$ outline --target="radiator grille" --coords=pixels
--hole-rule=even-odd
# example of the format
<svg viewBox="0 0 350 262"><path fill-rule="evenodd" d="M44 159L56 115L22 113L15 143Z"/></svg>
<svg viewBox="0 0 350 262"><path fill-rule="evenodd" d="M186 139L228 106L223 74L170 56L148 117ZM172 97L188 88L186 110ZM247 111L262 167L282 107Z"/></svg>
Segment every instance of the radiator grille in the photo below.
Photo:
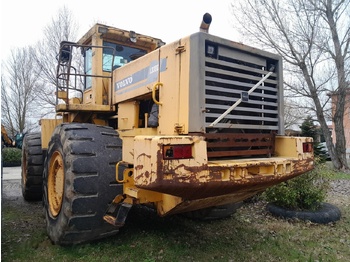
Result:
<svg viewBox="0 0 350 262"><path fill-rule="evenodd" d="M233 49L218 46L214 56L206 56L205 63L205 104L206 108L205 119L206 128L208 133L219 132L224 129L225 132L242 133L260 133L277 132L279 127L278 120L278 94L279 96L278 86L277 73L273 73L266 81L253 92L249 96L248 101L243 101L223 119L213 127L209 127L216 119L245 94L268 73L271 66L277 67L277 61L261 57L255 57L250 54L244 54Z"/></svg>

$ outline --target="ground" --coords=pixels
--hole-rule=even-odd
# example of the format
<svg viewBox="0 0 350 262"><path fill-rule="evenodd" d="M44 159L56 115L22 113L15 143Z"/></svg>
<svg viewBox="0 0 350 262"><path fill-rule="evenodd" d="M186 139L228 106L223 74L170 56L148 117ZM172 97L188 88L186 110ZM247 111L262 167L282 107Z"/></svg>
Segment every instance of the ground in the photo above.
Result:
<svg viewBox="0 0 350 262"><path fill-rule="evenodd" d="M132 210L125 226L118 235L94 244L83 245L69 249L52 245L46 234L42 202L27 203L21 198L20 180L3 180L2 185L2 248L1 253L2 261L32 261L37 260L48 261L48 257L60 261L113 261L114 254L118 254L118 261L260 261L262 254L268 261L350 261L350 180L340 180L332 181L332 186L328 196L327 202L337 205L342 210L342 219L337 223L329 225L316 225L305 222L286 221L272 217L266 210L264 201L246 203L235 215L228 219L214 223L202 222L194 222L182 217L159 218L155 213L148 210Z"/></svg>

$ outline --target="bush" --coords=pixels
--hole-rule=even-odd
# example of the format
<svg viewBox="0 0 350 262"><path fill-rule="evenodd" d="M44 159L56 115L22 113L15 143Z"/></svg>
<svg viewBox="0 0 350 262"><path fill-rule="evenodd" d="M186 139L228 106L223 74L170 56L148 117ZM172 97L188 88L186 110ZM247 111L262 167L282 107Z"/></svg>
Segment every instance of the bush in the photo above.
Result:
<svg viewBox="0 0 350 262"><path fill-rule="evenodd" d="M264 195L267 201L273 203L278 206L290 209L297 210L317 210L325 199L329 185L329 175L327 169L324 164L317 164L314 170L311 171L292 179L270 188L265 191Z"/></svg>
<svg viewBox="0 0 350 262"><path fill-rule="evenodd" d="M15 166L20 166L21 164L21 159L22 153L21 149L15 148L11 148L7 147L9 148L3 148L2 151L2 157L3 165L4 167Z"/></svg>

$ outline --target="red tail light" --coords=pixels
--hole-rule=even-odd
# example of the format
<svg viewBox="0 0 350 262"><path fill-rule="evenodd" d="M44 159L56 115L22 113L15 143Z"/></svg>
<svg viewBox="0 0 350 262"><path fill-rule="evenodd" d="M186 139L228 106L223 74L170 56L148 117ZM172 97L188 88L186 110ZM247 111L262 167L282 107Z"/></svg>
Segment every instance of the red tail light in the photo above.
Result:
<svg viewBox="0 0 350 262"><path fill-rule="evenodd" d="M313 143L308 142L304 142L303 145L303 153L309 153L313 152Z"/></svg>
<svg viewBox="0 0 350 262"><path fill-rule="evenodd" d="M163 148L163 158L166 159L185 159L192 158L192 146L190 145L164 145Z"/></svg>

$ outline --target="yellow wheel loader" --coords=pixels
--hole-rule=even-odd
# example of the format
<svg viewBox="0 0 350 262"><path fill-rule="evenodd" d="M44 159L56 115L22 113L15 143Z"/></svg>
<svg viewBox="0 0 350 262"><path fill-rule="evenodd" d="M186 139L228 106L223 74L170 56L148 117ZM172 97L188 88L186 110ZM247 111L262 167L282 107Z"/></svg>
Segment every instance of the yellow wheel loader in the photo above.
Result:
<svg viewBox="0 0 350 262"><path fill-rule="evenodd" d="M41 119L41 134L27 135L23 146L26 153L22 167L24 198L29 199L40 199L42 194L45 209L48 235L54 243L64 245L85 242L115 234L124 224L130 209L136 205L152 206L160 216L180 214L201 218L218 218L231 214L243 200L249 198L271 186L313 169L312 138L284 136L283 121L283 89L282 60L280 56L207 33L212 17L205 13L198 32L167 44L156 38L100 24L94 25L77 43L62 42L57 59L57 102L55 119Z"/></svg>

